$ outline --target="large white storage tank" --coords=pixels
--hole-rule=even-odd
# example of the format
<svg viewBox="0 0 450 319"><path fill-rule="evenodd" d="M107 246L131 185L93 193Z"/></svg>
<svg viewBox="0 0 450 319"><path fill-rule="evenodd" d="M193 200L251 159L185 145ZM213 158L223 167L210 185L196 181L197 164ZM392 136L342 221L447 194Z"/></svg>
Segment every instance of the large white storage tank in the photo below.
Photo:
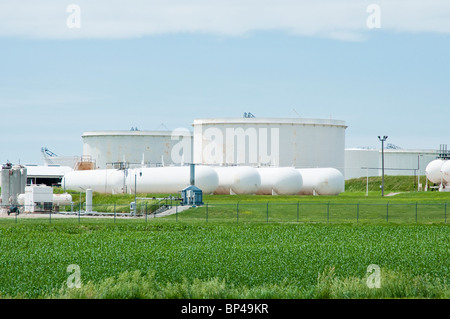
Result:
<svg viewBox="0 0 450 319"><path fill-rule="evenodd" d="M441 159L436 159L428 164L425 170L426 176L428 180L432 183L436 184L440 184L442 181L442 174L441 170L445 162L445 160Z"/></svg>
<svg viewBox="0 0 450 319"><path fill-rule="evenodd" d="M311 168L309 169L298 169L303 179L303 186L298 195L337 195L345 191L345 180L343 174L338 170L334 168Z"/></svg>
<svg viewBox="0 0 450 319"><path fill-rule="evenodd" d="M96 163L96 167L102 169L113 168L111 163L124 162L128 162L131 167L140 167L143 161L148 166L179 164L192 162L191 149L192 137L192 133L185 129L178 129L171 131L98 131L84 132L82 136L83 142L83 155L91 157Z"/></svg>
<svg viewBox="0 0 450 319"><path fill-rule="evenodd" d="M296 169L288 167L284 167L276 168L269 167L269 168L257 168L261 178L261 185L257 193L259 195L295 195L299 193L302 188L303 184L303 179L300 173Z"/></svg>
<svg viewBox="0 0 450 319"><path fill-rule="evenodd" d="M327 119L281 118L224 118L220 119L200 119L194 120L194 140L193 151L195 163L213 165L236 165L259 166L292 167L300 168L317 167L334 167L344 173L345 145L345 131L347 127L344 121Z"/></svg>
<svg viewBox="0 0 450 319"><path fill-rule="evenodd" d="M246 166L247 167L233 166L235 167L229 166L231 167L214 167L214 169L217 173L219 181L218 186L214 193L217 194L224 194L228 195L233 194L255 194L259 188L261 183L260 176L258 172L255 168Z"/></svg>

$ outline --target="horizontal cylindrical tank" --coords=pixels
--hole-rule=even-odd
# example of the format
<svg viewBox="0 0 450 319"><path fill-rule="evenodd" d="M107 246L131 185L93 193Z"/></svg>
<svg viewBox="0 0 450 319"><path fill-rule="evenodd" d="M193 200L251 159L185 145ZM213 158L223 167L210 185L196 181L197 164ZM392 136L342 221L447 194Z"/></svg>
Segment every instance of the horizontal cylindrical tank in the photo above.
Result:
<svg viewBox="0 0 450 319"><path fill-rule="evenodd" d="M337 195L345 191L345 181L344 177L340 171L336 169L332 168L310 168L306 169L297 169L302 176L303 182L303 186L298 195L311 195L315 194L320 195Z"/></svg>
<svg viewBox="0 0 450 319"><path fill-rule="evenodd" d="M257 168L261 178L261 185L256 194L263 195L295 195L299 193L302 188L303 183L303 179L300 173L295 169L290 167L275 168Z"/></svg>
<svg viewBox="0 0 450 319"><path fill-rule="evenodd" d="M441 169L442 177L445 182L445 183L450 184L450 160L448 160L442 165Z"/></svg>
<svg viewBox="0 0 450 319"><path fill-rule="evenodd" d="M435 160L430 162L427 166L425 170L425 172L427 179L431 182L436 184L440 184L442 180L442 175L441 170L445 161L442 159L437 159Z"/></svg>
<svg viewBox="0 0 450 319"><path fill-rule="evenodd" d="M176 193L189 186L191 174L190 166L168 166L164 167L158 167L131 169L128 170L128 174L126 178L126 184L129 193L135 193L135 183L136 185L136 192L141 193ZM199 166L195 165L195 186L201 189L206 194L212 194L218 186L218 176L216 172L213 168L205 166Z"/></svg>
<svg viewBox="0 0 450 319"><path fill-rule="evenodd" d="M71 205L72 203L72 196L69 194L66 193L62 194L53 194L53 205L58 206Z"/></svg>
<svg viewBox="0 0 450 319"><path fill-rule="evenodd" d="M258 172L255 168L246 166L230 166L228 167L214 167L214 169L217 173L219 181L218 186L214 193L217 194L255 194L260 186L261 182L260 176Z"/></svg>
<svg viewBox="0 0 450 319"><path fill-rule="evenodd" d="M86 189L92 189L92 191L100 193L110 193L115 194L120 193L124 193L124 170L106 169L104 170L84 170L68 172L64 176L62 180L61 185L66 189L85 192Z"/></svg>
<svg viewBox="0 0 450 319"><path fill-rule="evenodd" d="M53 194L53 204L54 206L58 206L71 205L72 203L72 196L69 194L65 193L63 194ZM24 194L20 194L18 197L18 204L21 205L25 205L25 201L26 195Z"/></svg>

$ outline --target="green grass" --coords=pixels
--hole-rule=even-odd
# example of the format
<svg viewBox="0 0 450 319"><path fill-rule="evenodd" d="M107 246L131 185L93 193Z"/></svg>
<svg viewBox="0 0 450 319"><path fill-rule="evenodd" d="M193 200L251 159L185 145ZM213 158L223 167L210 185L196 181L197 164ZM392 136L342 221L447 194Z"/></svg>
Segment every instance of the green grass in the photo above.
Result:
<svg viewBox="0 0 450 319"><path fill-rule="evenodd" d="M417 182L417 176L395 176L385 175L385 191L390 192L410 192L417 191L418 187ZM351 192L366 192L367 187L369 191L381 192L380 187L382 183L382 177L378 176L372 176L367 179L367 177L364 177L346 180L346 191ZM426 183L425 176L421 176L420 182L424 188Z"/></svg>
<svg viewBox="0 0 450 319"><path fill-rule="evenodd" d="M163 218L123 218L113 219L71 218L26 218L25 214L0 220L0 298L235 298L301 298L449 298L449 230L444 211L450 198L450 193L410 191L410 185L386 189L385 195L395 191L399 195L382 197L379 189L370 190L366 197L365 183L358 186L359 181L347 181L347 192L334 196L304 196L204 195L204 201L207 205ZM128 209L134 195L110 195L94 194L94 210ZM76 289L67 287L67 267L72 264L80 265L82 286ZM369 274L366 267L376 263L381 269L381 289L371 289L366 285ZM72 192L75 205L84 202L84 194ZM161 197L179 194L137 194L138 197ZM55 188L55 193L63 191Z"/></svg>
<svg viewBox="0 0 450 319"><path fill-rule="evenodd" d="M262 224L222 225L161 222L156 219L146 224L131 220L126 223L114 224L94 221L84 224L62 223L56 224L0 224L0 265L3 270L0 274L0 296L4 298L449 298L448 225L367 225L361 226L314 224ZM367 268L372 263L381 267L382 285L381 289L369 289L366 284ZM70 263L80 265L82 288L67 288L67 267Z"/></svg>

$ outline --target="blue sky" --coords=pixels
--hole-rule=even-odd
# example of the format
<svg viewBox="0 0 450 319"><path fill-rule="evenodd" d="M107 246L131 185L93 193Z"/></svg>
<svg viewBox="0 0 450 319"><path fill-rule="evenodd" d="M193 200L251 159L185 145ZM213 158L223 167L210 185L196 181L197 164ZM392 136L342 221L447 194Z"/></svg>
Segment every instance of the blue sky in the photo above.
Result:
<svg viewBox="0 0 450 319"><path fill-rule="evenodd" d="M69 29L64 25L67 14L61 2L43 1L43 18L19 8L14 1L4 1L7 5L0 9L0 71L0 161L43 164L39 148L46 146L58 155L82 155L82 132L97 130L129 130L132 126L144 130L153 130L164 126L170 129L190 128L194 118L241 117L245 111L260 117L332 118L347 121L346 147L370 146L381 147L377 135L389 135L388 141L405 149L438 149L440 144L450 144L449 122L450 108L450 5L435 0L439 10L429 12L410 0L408 7L412 23L402 15L395 17L395 10L380 0L382 26L378 29L367 29L364 24L369 13L362 11L370 2L341 1L349 8L358 8L358 13L331 22L329 17L341 12L327 0L317 10L311 24L297 22L291 16L293 10L281 10L274 1L262 1L264 5L274 5L263 14L257 11L249 23L244 14L235 20L225 19L216 25L207 21L208 14L215 22L233 16L225 10L234 3L221 1L223 11L202 6L202 10L182 11L172 20L173 11L166 10L162 1L149 1L161 7L152 7L151 18L161 17L161 29L154 30L156 24L147 23L146 8L140 1L131 1L130 7L140 13L135 17L140 23L130 22L134 16L122 16L118 0L109 5L114 18L96 17L86 2L79 0L81 11L81 29ZM248 6L238 12L264 7L248 0ZM53 15L60 19L57 27L51 29ZM56 8L60 9L58 15L47 13ZM294 6L293 1L278 1L284 4ZM89 21L112 21L97 25ZM293 7L304 14L306 7ZM190 17L185 24L179 20L185 16ZM276 19L269 12L277 12Z"/></svg>

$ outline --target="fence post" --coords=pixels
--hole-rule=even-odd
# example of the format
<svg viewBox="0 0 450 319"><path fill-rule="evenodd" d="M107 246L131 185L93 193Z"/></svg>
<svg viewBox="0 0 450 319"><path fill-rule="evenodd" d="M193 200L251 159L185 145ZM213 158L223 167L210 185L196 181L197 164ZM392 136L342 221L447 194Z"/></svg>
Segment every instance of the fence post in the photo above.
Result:
<svg viewBox="0 0 450 319"><path fill-rule="evenodd" d="M145 220L147 224L147 201L145 204Z"/></svg>
<svg viewBox="0 0 450 319"><path fill-rule="evenodd" d="M80 222L81 208L81 201L79 204L78 218L79 224Z"/></svg>
<svg viewBox="0 0 450 319"><path fill-rule="evenodd" d="M415 219L417 225L418 219L418 204L416 201L415 212Z"/></svg>
<svg viewBox="0 0 450 319"><path fill-rule="evenodd" d="M297 202L297 224L299 221L299 202Z"/></svg>
<svg viewBox="0 0 450 319"><path fill-rule="evenodd" d="M49 222L51 225L51 214L52 210L50 210L49 215Z"/></svg>
<svg viewBox="0 0 450 319"><path fill-rule="evenodd" d="M208 222L208 203L206 203L206 222Z"/></svg>
<svg viewBox="0 0 450 319"><path fill-rule="evenodd" d="M330 204L328 201L327 206L327 224L329 221L329 210Z"/></svg>
<svg viewBox="0 0 450 319"><path fill-rule="evenodd" d="M444 206L444 220L446 224L447 222L447 201Z"/></svg>
<svg viewBox="0 0 450 319"><path fill-rule="evenodd" d="M116 221L116 203L114 203L114 224Z"/></svg>
<svg viewBox="0 0 450 319"><path fill-rule="evenodd" d="M176 208L176 222L178 222L178 203L177 201Z"/></svg>
<svg viewBox="0 0 450 319"><path fill-rule="evenodd" d="M359 203L357 203L357 225L359 222Z"/></svg>
<svg viewBox="0 0 450 319"><path fill-rule="evenodd" d="M389 207L389 203L387 203L386 209L387 207L386 214L386 222L388 222Z"/></svg>

